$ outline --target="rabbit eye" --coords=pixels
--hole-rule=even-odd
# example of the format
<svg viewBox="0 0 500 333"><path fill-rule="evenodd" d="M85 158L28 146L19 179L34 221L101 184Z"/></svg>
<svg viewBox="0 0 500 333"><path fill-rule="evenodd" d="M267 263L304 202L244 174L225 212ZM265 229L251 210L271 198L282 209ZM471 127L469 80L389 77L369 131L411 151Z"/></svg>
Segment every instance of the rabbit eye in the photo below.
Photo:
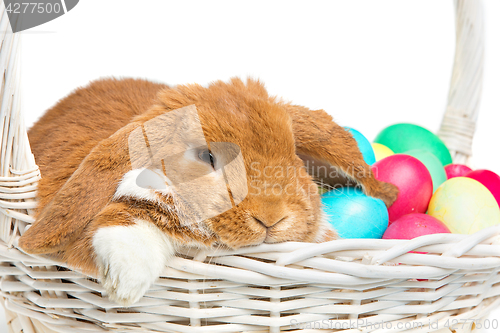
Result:
<svg viewBox="0 0 500 333"><path fill-rule="evenodd" d="M199 159L208 164L210 164L215 170L215 158L212 153L207 149L203 149L205 150L201 150L198 154Z"/></svg>

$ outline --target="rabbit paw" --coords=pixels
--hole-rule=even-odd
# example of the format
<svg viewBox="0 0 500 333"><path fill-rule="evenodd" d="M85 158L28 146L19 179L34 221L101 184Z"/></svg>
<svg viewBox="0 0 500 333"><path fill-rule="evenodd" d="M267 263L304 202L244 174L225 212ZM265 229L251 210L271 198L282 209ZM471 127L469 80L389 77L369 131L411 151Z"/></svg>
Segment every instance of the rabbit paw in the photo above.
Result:
<svg viewBox="0 0 500 333"><path fill-rule="evenodd" d="M114 226L99 228L93 238L93 245L96 255L96 262L99 269L100 280L110 299L125 307L135 303L140 299L159 276L168 261L175 253L173 244L167 236L151 223L138 220L135 224L127 226Z"/></svg>

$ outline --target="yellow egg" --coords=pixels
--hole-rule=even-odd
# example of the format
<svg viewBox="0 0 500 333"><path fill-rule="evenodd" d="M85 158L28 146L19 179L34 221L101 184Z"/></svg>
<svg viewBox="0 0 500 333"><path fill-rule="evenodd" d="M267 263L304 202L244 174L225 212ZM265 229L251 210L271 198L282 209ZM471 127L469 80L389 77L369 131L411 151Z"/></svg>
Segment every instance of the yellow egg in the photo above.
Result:
<svg viewBox="0 0 500 333"><path fill-rule="evenodd" d="M489 190L483 185L477 181L466 177L458 177L447 180L436 191L431 199L428 210L428 214L440 220L445 223L452 233L471 234L490 226L500 223L500 209L495 199Z"/></svg>
<svg viewBox="0 0 500 333"><path fill-rule="evenodd" d="M377 143L372 143L372 147L374 151L375 155L376 161L378 161L384 158L389 156L394 155L394 153L391 149L384 145Z"/></svg>

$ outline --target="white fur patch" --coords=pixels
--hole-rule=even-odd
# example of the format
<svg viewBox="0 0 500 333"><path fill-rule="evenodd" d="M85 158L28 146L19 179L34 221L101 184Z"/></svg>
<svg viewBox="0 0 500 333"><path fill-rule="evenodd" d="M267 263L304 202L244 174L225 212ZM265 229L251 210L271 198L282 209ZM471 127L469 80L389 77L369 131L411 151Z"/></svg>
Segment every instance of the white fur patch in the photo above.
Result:
<svg viewBox="0 0 500 333"><path fill-rule="evenodd" d="M171 213L177 215L180 213L176 208L177 207L175 203L178 197L178 195L175 190L174 186L167 186L163 189L154 188L154 189L143 186L139 186L137 179L144 170L144 168L137 169L134 169L128 172L123 176L113 197L114 200L121 198L133 198L139 200L145 200L158 205L162 207L162 209L167 210ZM180 222L181 226L190 228L192 230L208 237L209 233L205 226L193 219L193 220L181 217ZM168 204L160 198L159 193L171 196L174 200L174 204ZM155 170L155 174L160 175L162 174L160 170ZM170 182L165 176L158 176L165 178L165 182ZM159 179L151 179L153 183L156 181L162 181Z"/></svg>
<svg viewBox="0 0 500 333"><path fill-rule="evenodd" d="M319 219L318 224L319 222L319 227L314 240L313 242L318 242L316 243L324 242L325 240L325 236L327 232L333 230L336 234L337 232L335 230L328 221L328 217L326 213L322 210L321 210Z"/></svg>
<svg viewBox="0 0 500 333"><path fill-rule="evenodd" d="M125 306L131 305L139 300L159 276L168 261L175 253L175 248L172 240L152 223L141 220L136 220L134 225L126 226L113 226L100 228L93 237L93 245L97 258L101 282L109 295L111 299Z"/></svg>
<svg viewBox="0 0 500 333"><path fill-rule="evenodd" d="M144 167L139 169L134 169L126 173L123 177L115 193L113 198L116 199L123 197L130 197L141 200L147 200L153 202L158 202L158 198L154 191L160 192L164 194L168 194L171 192L170 187L166 186L163 190L147 188L142 187L137 184L137 179L144 170Z"/></svg>

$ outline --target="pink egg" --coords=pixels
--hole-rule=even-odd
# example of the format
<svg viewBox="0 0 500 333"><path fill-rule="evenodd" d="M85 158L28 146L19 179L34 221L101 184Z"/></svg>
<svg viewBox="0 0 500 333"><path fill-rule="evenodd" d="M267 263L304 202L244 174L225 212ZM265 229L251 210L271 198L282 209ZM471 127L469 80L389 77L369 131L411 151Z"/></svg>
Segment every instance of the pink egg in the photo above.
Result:
<svg viewBox="0 0 500 333"><path fill-rule="evenodd" d="M465 165L459 164L450 164L446 166L445 167L445 171L448 179L465 176L468 173L472 171L472 169Z"/></svg>
<svg viewBox="0 0 500 333"><path fill-rule="evenodd" d="M440 233L451 233L444 223L433 217L425 214L417 213L415 214L410 214L403 216L391 224L386 230L382 238L385 239L412 239L424 235Z"/></svg>
<svg viewBox="0 0 500 333"><path fill-rule="evenodd" d="M471 178L479 182L485 186L492 194L500 207L500 176L495 173L491 171L482 169L483 170L477 170L467 173L465 177Z"/></svg>
<svg viewBox="0 0 500 333"><path fill-rule="evenodd" d="M425 213L433 192L433 185L431 176L424 164L417 159L411 156L403 154L396 154L387 157L375 163L372 168L376 179L396 185L400 191L398 198L388 210L389 214L389 224L404 215L412 213Z"/></svg>

